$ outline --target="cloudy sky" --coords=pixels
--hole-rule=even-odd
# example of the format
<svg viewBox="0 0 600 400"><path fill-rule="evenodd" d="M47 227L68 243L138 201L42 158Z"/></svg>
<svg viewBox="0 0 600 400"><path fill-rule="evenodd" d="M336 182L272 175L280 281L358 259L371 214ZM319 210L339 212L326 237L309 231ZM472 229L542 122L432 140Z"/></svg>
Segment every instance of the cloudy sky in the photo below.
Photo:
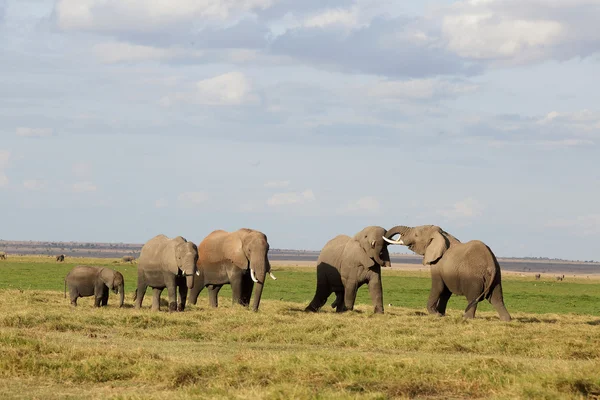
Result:
<svg viewBox="0 0 600 400"><path fill-rule="evenodd" d="M142 242L159 233L183 236L197 242L214 229L257 228L266 233L273 248L320 249L333 235L353 234L368 225L439 225L463 241L480 238L500 256L540 256L600 260L600 36L597 32L600 4L598 0L472 0L466 1L302 0L0 0L0 240L29 240Z"/></svg>

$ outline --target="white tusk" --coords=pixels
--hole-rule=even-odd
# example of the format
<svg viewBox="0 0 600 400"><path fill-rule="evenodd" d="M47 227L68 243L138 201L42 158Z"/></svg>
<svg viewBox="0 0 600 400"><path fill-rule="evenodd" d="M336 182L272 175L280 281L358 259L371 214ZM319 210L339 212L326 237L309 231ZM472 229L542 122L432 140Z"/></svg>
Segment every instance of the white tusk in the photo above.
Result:
<svg viewBox="0 0 600 400"><path fill-rule="evenodd" d="M387 242L391 244L405 245L402 239L400 238L396 241L394 241L389 239L384 236L381 237Z"/></svg>
<svg viewBox="0 0 600 400"><path fill-rule="evenodd" d="M200 276L199 272L197 269L196 274L198 276Z"/></svg>
<svg viewBox="0 0 600 400"><path fill-rule="evenodd" d="M278 280L277 279L273 274L272 272L269 272L270 277L274 280Z"/></svg>
<svg viewBox="0 0 600 400"><path fill-rule="evenodd" d="M259 282L256 278L253 270L251 267L250 271L251 275L251 280L252 278L253 282L257 283Z"/></svg>

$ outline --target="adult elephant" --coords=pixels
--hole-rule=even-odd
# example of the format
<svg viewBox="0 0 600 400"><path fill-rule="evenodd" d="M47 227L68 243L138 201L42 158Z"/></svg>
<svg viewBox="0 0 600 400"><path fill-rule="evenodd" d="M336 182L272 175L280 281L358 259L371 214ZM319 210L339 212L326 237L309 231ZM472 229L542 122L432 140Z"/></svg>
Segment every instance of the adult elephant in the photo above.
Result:
<svg viewBox="0 0 600 400"><path fill-rule="evenodd" d="M77 306L77 298L82 297L95 296L94 307L107 306L110 289L116 294L120 294L119 307L123 307L124 297L124 280L123 276L120 272L104 267L79 265L75 267L69 272L65 278L65 298L68 286L70 297L71 305Z"/></svg>
<svg viewBox="0 0 600 400"><path fill-rule="evenodd" d="M5 260L7 257L7 255L4 251L0 251L0 259Z"/></svg>
<svg viewBox="0 0 600 400"><path fill-rule="evenodd" d="M464 295L469 302L464 313L464 318L474 318L478 302L488 299L498 313L501 320L510 322L511 318L504 304L501 280L501 271L498 261L489 247L481 241L475 240L463 243L436 225L424 225L415 227L397 226L389 230L383 237L390 244L405 245L412 251L423 256L423 265L430 266L431 272L432 284L427 306L428 313L444 316L447 303L452 294ZM390 239L397 234L401 235L396 241Z"/></svg>
<svg viewBox="0 0 600 400"><path fill-rule="evenodd" d="M189 302L196 305L199 294L204 287L208 287L210 306L218 307L218 293L223 285L231 284L233 304L249 305L254 285L256 284L252 309L258 311L267 272L272 279L276 279L271 272L271 267L268 259L269 243L265 234L257 230L243 228L233 232L229 232L222 230L216 230L207 235L198 246L199 256L197 264L198 274L194 279L194 286L189 293Z"/></svg>
<svg viewBox="0 0 600 400"><path fill-rule="evenodd" d="M134 259L135 260L134 256L123 256L122 258L122 262L126 262L133 263Z"/></svg>
<svg viewBox="0 0 600 400"><path fill-rule="evenodd" d="M332 305L339 312L353 309L358 288L367 283L375 313L384 313L381 274L381 267L387 267L391 266L387 245L383 240L386 230L378 226L370 226L365 228L352 237L345 235L339 235L327 242L321 251L317 263L317 281L316 292L312 301L304 310L315 312L319 310L326 302L331 293L336 293L336 299Z"/></svg>
<svg viewBox="0 0 600 400"><path fill-rule="evenodd" d="M167 289L169 301L169 311L184 311L187 291L194 287L194 274L197 273L196 264L198 257L197 245L180 236L171 239L164 235L160 234L146 242L142 248L138 261L138 278L136 292L134 296L135 308L140 309L147 287L153 287L152 311L160 311L160 296L163 290ZM178 305L177 301L177 293L175 289L179 289L180 301Z"/></svg>

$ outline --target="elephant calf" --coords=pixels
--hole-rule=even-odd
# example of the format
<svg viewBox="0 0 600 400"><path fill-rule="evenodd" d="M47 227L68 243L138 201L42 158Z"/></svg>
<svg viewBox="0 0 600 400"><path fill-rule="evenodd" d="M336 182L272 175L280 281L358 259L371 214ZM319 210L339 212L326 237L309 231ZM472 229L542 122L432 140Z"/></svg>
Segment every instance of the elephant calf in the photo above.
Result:
<svg viewBox="0 0 600 400"><path fill-rule="evenodd" d="M80 265L75 267L69 272L65 278L65 299L66 297L67 285L69 289L70 298L72 306L77 306L77 299L81 297L95 296L94 307L107 306L109 290L113 290L114 293L120 295L119 307L123 307L124 297L124 279L121 273L105 267L89 266Z"/></svg>

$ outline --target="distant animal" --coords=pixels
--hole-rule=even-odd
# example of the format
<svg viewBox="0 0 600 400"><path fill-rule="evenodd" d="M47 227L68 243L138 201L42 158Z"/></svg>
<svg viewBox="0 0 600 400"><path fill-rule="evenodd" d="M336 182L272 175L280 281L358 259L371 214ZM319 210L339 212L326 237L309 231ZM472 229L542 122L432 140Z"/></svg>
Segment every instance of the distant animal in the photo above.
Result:
<svg viewBox="0 0 600 400"><path fill-rule="evenodd" d="M448 300L452 294L462 295L466 296L468 303L464 313L464 318L474 318L478 302L488 299L498 313L501 320L510 322L511 318L504 304L502 290L500 265L490 248L482 242L477 240L462 243L456 238L435 225L425 225L415 227L397 226L392 228L385 234L384 239L391 244L406 245L411 251L424 256L422 263L430 266L432 286L427 304L428 313L444 316ZM390 239L397 234L401 235L396 241Z"/></svg>
<svg viewBox="0 0 600 400"><path fill-rule="evenodd" d="M331 294L335 292L336 298L331 306L338 312L353 310L358 289L362 285L367 284L375 313L384 313L381 274L381 267L391 267L387 244L382 240L387 231L379 226L368 226L353 236L339 235L327 242L321 251L317 261L317 278L315 295L304 311L311 312L316 312L324 305Z"/></svg>
<svg viewBox="0 0 600 400"><path fill-rule="evenodd" d="M109 290L111 290L116 294L120 294L119 307L122 307L124 300L124 280L123 275L119 272L106 267L80 265L73 268L66 276L64 281L65 285L65 299L68 286L71 304L77 307L77 299L80 297L94 296L94 307L106 306L108 301Z"/></svg>
<svg viewBox="0 0 600 400"><path fill-rule="evenodd" d="M556 276L556 280L559 281L563 281L564 277L564 274L560 276Z"/></svg>
<svg viewBox="0 0 600 400"><path fill-rule="evenodd" d="M273 279L277 278L271 273L271 267L268 259L269 243L265 234L257 230L243 228L236 231L228 232L220 230L213 231L203 239L198 246L199 255L197 264L198 275L194 277L194 286L189 293L189 302L196 305L198 296L204 287L208 287L209 303L212 307L218 307L218 294L222 286L226 284L231 284L233 304L239 304L249 307L251 296L255 285L253 304L253 312L258 310L267 274Z"/></svg>
<svg viewBox="0 0 600 400"><path fill-rule="evenodd" d="M535 279L538 280L540 280L541 276L542 275L538 273L538 274L535 275Z"/></svg>
<svg viewBox="0 0 600 400"><path fill-rule="evenodd" d="M133 262L135 259L135 257L131 256L123 256L122 259L123 262L128 262L133 263Z"/></svg>
<svg viewBox="0 0 600 400"><path fill-rule="evenodd" d="M152 311L160 311L160 296L163 290L167 289L169 301L169 312L184 310L188 290L194 287L194 276L197 272L196 264L198 259L198 250L196 245L180 236L172 238L159 234L146 242L142 248L138 261L138 276L136 292L134 296L135 308L140 309L147 287L153 287ZM177 302L177 289L179 290L180 302Z"/></svg>
<svg viewBox="0 0 600 400"><path fill-rule="evenodd" d="M7 256L7 255L4 251L0 251L0 259L5 260L6 260Z"/></svg>
<svg viewBox="0 0 600 400"><path fill-rule="evenodd" d="M59 262L64 262L65 256L64 254L61 254L56 256L56 261Z"/></svg>

